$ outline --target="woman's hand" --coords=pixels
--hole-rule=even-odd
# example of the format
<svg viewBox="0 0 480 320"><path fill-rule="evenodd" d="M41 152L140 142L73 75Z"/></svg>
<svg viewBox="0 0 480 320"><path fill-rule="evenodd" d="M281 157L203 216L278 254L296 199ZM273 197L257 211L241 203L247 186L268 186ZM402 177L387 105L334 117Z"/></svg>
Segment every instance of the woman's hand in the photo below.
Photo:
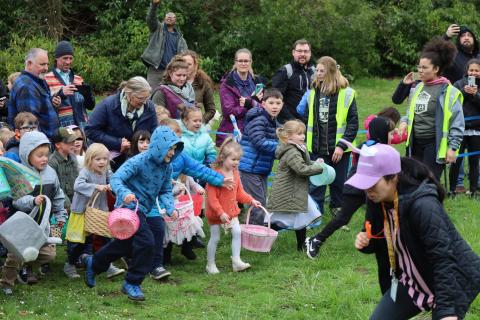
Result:
<svg viewBox="0 0 480 320"><path fill-rule="evenodd" d="M253 199L251 203L252 205L253 206L257 208L261 206L262 205L260 201Z"/></svg>
<svg viewBox="0 0 480 320"><path fill-rule="evenodd" d="M450 149L448 149L447 152L445 162L448 163L455 163L456 161L456 152L454 150Z"/></svg>
<svg viewBox="0 0 480 320"><path fill-rule="evenodd" d="M122 138L121 144L120 153L125 153L130 149L131 143L126 138Z"/></svg>
<svg viewBox="0 0 480 320"><path fill-rule="evenodd" d="M406 85L410 85L414 83L415 82L414 77L414 72L411 72L409 73L403 78L402 83Z"/></svg>
<svg viewBox="0 0 480 320"><path fill-rule="evenodd" d="M220 219L222 223L230 223L230 218L226 213L222 213L224 214L220 215Z"/></svg>
<svg viewBox="0 0 480 320"><path fill-rule="evenodd" d="M336 147L334 152L332 156L332 162L334 163L338 163L341 159L343 155L344 151L341 147Z"/></svg>
<svg viewBox="0 0 480 320"><path fill-rule="evenodd" d="M229 190L233 190L235 184L234 183L234 178L232 177L224 177L224 180L222 186L228 189Z"/></svg>
<svg viewBox="0 0 480 320"><path fill-rule="evenodd" d="M478 91L478 87L476 86L472 86L474 87L466 85L465 87L464 85L464 90L467 94L476 95Z"/></svg>
<svg viewBox="0 0 480 320"><path fill-rule="evenodd" d="M244 107L246 102L246 98L244 97L240 97L239 99L239 103L241 107Z"/></svg>
<svg viewBox="0 0 480 320"><path fill-rule="evenodd" d="M356 249L360 250L368 246L370 241L368 237L366 232L361 232L356 235L355 245Z"/></svg>
<svg viewBox="0 0 480 320"><path fill-rule="evenodd" d="M128 204L132 202L132 201L136 201L137 200L135 195L133 194L128 194L124 197L123 202L127 204Z"/></svg>

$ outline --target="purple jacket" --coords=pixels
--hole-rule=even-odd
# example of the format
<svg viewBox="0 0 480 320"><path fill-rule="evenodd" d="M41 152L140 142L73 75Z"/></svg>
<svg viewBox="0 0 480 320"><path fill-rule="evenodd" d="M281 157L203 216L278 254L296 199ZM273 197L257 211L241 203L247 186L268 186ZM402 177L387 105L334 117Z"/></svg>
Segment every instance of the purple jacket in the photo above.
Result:
<svg viewBox="0 0 480 320"><path fill-rule="evenodd" d="M235 85L232 75L232 70L222 78L219 92L222 111L222 120L218 129L218 132L233 133L233 126L230 120L230 115L233 114L236 118L237 124L240 131L243 132L245 115L252 107L260 106L259 102L248 97L244 107L240 106L239 100L241 96L239 89ZM223 134L217 134L216 139L216 145L220 146L227 136ZM265 81L262 77L256 76L253 79L255 83L265 83Z"/></svg>
<svg viewBox="0 0 480 320"><path fill-rule="evenodd" d="M155 105L160 105L165 107L170 112L171 118L180 119L181 110L177 107L180 103L188 107L185 102L178 95L174 93L165 85L162 85L157 88L152 97L152 101L153 101Z"/></svg>

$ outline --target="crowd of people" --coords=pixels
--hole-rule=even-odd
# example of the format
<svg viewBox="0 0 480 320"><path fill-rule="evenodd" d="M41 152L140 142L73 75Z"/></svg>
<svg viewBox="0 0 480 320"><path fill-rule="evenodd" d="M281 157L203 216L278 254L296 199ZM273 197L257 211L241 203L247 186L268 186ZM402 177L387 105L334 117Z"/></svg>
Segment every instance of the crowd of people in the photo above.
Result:
<svg viewBox="0 0 480 320"><path fill-rule="evenodd" d="M434 38L425 45L419 57L417 71L404 76L391 99L398 105L408 98L408 107L403 117L395 107L389 106L366 119L367 138L360 141L356 94L334 58L325 55L312 64L312 45L302 38L292 46L292 61L277 70L269 88L267 79L254 73L252 52L245 48L239 49L233 58L233 66L220 81L221 120L214 141L211 128L217 118L213 82L201 68L199 55L188 49L187 42L177 27L175 13L167 13L163 21L157 19L158 0L152 0L146 16L151 38L141 58L148 68L147 79L137 75L121 83L117 91L96 104L91 85L73 71L74 49L69 41L59 41L54 52L54 63L50 69L47 51L34 47L26 54L24 70L8 77L8 92L2 87L0 102L2 155L25 165L40 175L41 182L32 193L17 199L3 199L4 214L8 216L18 210L29 213L36 205L42 208L34 219L39 222L46 212L42 204L51 199L51 223L61 228L66 224L67 257L64 266L65 277L80 278L78 270L85 269L85 282L90 287L96 286L96 276L104 272L110 277L126 274L122 290L131 300L146 300L140 286L147 276L157 280L171 276L167 268L174 245L181 245L181 252L188 260L196 259L195 248L206 248L206 273L217 274L216 251L222 229L232 233L231 258L233 272L247 270L252 266L241 259L240 204L251 207L250 224L263 225L271 218L272 229L295 230L298 250L315 260L328 237L341 228L345 229L352 216L363 204L367 204L365 227L357 236L355 246L359 251L376 254L382 298L370 319L406 319L426 310L433 310L433 319L462 319L480 289L480 259L458 233L442 206L445 193L439 182L446 165L450 165L449 195L454 198L463 182L463 166L457 155L468 149L470 196L476 198L479 178L480 96L478 89L480 66L477 39L467 27L450 26L444 38ZM105 212L121 205L136 210L140 223L134 235L124 241L72 230L90 205ZM16 281L32 284L37 282L35 265L40 265L39 272L46 275L56 255L55 244L45 244L35 262L22 264L11 252L6 255L0 282L4 293L11 296ZM200 217L182 237L169 231L169 224L180 218L181 213L176 205L185 192L204 197L202 214L209 226L210 236L207 246L200 240L204 235ZM334 168L335 178L329 186L329 207L326 211L326 185L315 186L308 178L320 174L328 167ZM328 210L333 218L318 234L307 237L307 230ZM407 154L403 159L396 150L388 145L405 143ZM273 172L273 184L269 191L266 183ZM123 260L124 270L112 263ZM457 36L456 46L447 38Z"/></svg>

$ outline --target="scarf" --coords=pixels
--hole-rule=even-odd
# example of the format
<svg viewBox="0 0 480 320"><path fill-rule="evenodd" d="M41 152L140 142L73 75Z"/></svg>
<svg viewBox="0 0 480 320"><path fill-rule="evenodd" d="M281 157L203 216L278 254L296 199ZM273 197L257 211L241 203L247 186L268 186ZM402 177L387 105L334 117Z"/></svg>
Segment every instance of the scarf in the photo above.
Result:
<svg viewBox="0 0 480 320"><path fill-rule="evenodd" d="M166 86L180 98L180 99L185 100L186 103L185 103L187 107L192 107L195 103L195 93L192 84L188 82L186 82L184 86L181 88L173 84L166 84Z"/></svg>
<svg viewBox="0 0 480 320"><path fill-rule="evenodd" d="M425 85L429 86L433 85L444 84L450 84L450 81L446 78L442 76L436 79L432 80L425 82Z"/></svg>
<svg viewBox="0 0 480 320"><path fill-rule="evenodd" d="M144 110L144 106L138 109L134 109L133 111L128 111L128 101L125 93L123 89L120 94L120 101L122 114L129 120L132 126L132 129L135 130L137 119L142 115Z"/></svg>
<svg viewBox="0 0 480 320"><path fill-rule="evenodd" d="M255 90L255 83L251 74L249 72L246 80L242 80L236 70L235 70L231 73L233 73L233 78L236 88L240 91L240 95L243 97L250 97Z"/></svg>

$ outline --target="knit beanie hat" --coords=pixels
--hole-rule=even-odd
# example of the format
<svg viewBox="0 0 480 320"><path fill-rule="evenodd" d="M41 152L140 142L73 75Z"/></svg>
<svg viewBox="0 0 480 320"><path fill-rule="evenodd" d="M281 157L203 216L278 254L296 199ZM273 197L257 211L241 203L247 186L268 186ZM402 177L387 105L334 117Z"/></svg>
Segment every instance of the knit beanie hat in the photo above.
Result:
<svg viewBox="0 0 480 320"><path fill-rule="evenodd" d="M58 58L67 55L73 55L73 47L70 42L66 41L62 41L58 43L55 49L54 54L55 58Z"/></svg>

